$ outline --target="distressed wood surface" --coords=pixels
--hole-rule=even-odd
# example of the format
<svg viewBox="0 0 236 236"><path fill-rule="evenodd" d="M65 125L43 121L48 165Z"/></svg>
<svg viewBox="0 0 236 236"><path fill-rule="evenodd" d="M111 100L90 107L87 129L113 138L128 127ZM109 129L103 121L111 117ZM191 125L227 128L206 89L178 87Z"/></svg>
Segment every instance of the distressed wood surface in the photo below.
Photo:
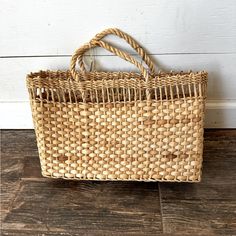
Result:
<svg viewBox="0 0 236 236"><path fill-rule="evenodd" d="M236 131L228 130L209 130L205 132L203 173L203 177L201 183L191 185L184 183L177 184L171 183L160 183L160 190L163 224L164 228L163 229L166 233L175 234L177 231L179 235L236 235L236 150Z"/></svg>
<svg viewBox="0 0 236 236"><path fill-rule="evenodd" d="M71 235L204 235L236 235L236 130L206 130L205 134L204 153L203 176L202 182L194 184L180 183L156 183L134 182L113 182L71 181L47 179L41 176L34 131L30 130L1 130L1 235L17 235L21 236L26 235L38 236Z"/></svg>
<svg viewBox="0 0 236 236"><path fill-rule="evenodd" d="M67 236L84 235L82 234L73 233L59 232L61 233L56 232L40 231L34 230L36 231L22 230L20 232L17 230L2 230L1 235L2 236L33 236Z"/></svg>

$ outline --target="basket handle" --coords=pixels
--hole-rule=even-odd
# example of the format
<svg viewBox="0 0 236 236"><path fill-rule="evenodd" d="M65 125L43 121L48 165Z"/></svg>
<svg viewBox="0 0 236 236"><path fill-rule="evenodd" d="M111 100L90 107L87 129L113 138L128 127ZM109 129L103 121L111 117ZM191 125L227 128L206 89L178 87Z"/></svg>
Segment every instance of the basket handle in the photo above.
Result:
<svg viewBox="0 0 236 236"><path fill-rule="evenodd" d="M151 74L155 74L154 64L150 58L137 42L130 36L127 34L117 29L112 28L103 31L95 36L90 42L82 46L81 48L77 49L71 59L71 63L70 67L71 73L74 79L78 80L78 73L77 73L75 68L77 60L79 61L80 68L83 73L87 72L86 71L83 60L83 56L86 51L97 46L101 47L111 52L127 61L128 61L136 66L141 72L144 78L147 80L149 76L149 71L142 66L142 64L137 61L127 53L114 47L107 43L101 40L104 37L109 34L113 34L118 36L118 37L122 38L141 56L143 60L146 64L151 73Z"/></svg>
<svg viewBox="0 0 236 236"><path fill-rule="evenodd" d="M152 74L155 74L155 67L153 62L150 57L149 57L145 51L131 36L124 32L116 28L108 28L110 29L105 29L105 30L95 35L96 36L92 39L95 40L99 41L103 38L108 35L115 35L126 41L138 54L149 68Z"/></svg>

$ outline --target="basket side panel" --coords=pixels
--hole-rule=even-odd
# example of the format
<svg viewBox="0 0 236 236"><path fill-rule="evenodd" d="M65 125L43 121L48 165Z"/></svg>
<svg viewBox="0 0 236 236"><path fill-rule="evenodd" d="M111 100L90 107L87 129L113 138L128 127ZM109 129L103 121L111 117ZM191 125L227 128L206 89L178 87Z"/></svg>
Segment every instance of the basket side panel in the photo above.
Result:
<svg viewBox="0 0 236 236"><path fill-rule="evenodd" d="M203 139L204 98L200 97L161 101L153 100L151 104L146 101L132 102L102 103L104 104L79 103L39 102L33 99L31 103L43 175L48 177L74 179L107 180L175 181L199 181L201 174Z"/></svg>

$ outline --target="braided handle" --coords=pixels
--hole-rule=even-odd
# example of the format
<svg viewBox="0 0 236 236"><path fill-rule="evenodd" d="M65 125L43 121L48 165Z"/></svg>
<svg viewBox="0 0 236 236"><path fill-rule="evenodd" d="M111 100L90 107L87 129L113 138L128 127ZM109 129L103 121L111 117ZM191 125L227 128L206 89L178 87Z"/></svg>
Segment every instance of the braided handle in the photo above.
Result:
<svg viewBox="0 0 236 236"><path fill-rule="evenodd" d="M152 74L155 74L155 68L154 64L151 59L147 54L143 48L130 36L126 33L116 28L108 28L110 29L105 29L105 30L95 35L96 36L92 39L99 41L106 36L111 34L120 37L120 38L125 40L138 54L149 68ZM85 69L84 66L83 69Z"/></svg>
<svg viewBox="0 0 236 236"><path fill-rule="evenodd" d="M71 59L71 65L70 67L72 75L74 79L78 79L77 73L75 68L77 60L78 60L80 67L81 70L84 74L86 71L83 60L84 53L88 50L97 46L101 47L111 52L127 61L128 61L133 64L139 69L146 80L147 80L149 76L149 72L142 65L142 64L137 61L127 53L112 46L105 42L101 40L104 37L109 34L113 34L125 40L142 58L148 67L148 68L152 74L155 74L154 64L150 58L143 49L132 37L118 29L112 28L105 30L98 34L88 43L82 46L81 48L77 49Z"/></svg>

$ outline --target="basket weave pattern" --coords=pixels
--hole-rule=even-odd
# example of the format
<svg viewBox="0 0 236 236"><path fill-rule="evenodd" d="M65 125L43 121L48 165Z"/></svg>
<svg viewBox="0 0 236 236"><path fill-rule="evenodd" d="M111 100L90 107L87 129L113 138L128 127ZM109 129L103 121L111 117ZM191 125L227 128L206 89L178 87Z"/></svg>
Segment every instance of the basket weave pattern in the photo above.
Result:
<svg viewBox="0 0 236 236"><path fill-rule="evenodd" d="M135 48L149 67L150 71L154 71L154 66L149 58L140 47L135 47L136 42L124 33L115 29L110 29L98 35L88 44L79 49L72 58L71 71L43 71L28 75L27 82L29 93L43 176L57 178L95 180L129 180L152 181L182 181L195 182L200 180L201 174L203 143L203 130L207 77L207 72L190 73L167 73L151 74L141 65L124 52L112 47L100 39L110 32L123 38ZM82 57L85 51L97 45L101 46L136 65L142 73L112 72L86 72ZM78 59L82 73L75 71L75 64Z"/></svg>

